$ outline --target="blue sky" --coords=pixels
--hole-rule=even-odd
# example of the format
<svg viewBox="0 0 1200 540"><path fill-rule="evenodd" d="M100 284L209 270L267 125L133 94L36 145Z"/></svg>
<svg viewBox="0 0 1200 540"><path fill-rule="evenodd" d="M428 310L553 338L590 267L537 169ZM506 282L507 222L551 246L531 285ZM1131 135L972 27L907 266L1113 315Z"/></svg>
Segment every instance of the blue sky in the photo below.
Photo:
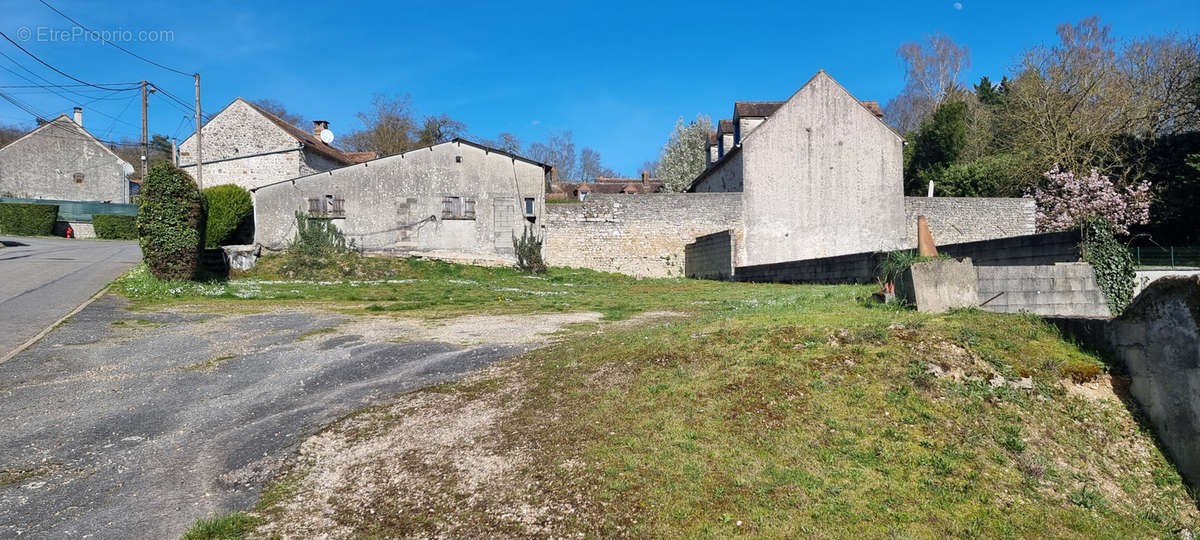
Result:
<svg viewBox="0 0 1200 540"><path fill-rule="evenodd" d="M214 112L236 97L276 99L307 119L328 119L334 132L344 133L361 126L354 113L366 110L373 93L410 94L419 114L446 113L467 123L473 139L488 139L503 131L515 132L525 144L544 139L551 130L573 130L577 147L594 147L617 171L632 175L659 151L677 118L706 114L715 120L730 115L733 101L785 99L819 69L824 69L859 98L885 102L901 89L903 72L894 50L902 43L939 30L972 50L970 80L986 73L998 80L1025 46L1054 40L1055 25L1099 14L1119 38L1200 30L1200 1L1007 2L954 1L776 3L766 2L352 2L111 2L47 0L92 29L173 32L171 41L122 43L125 47L163 64L202 75L204 112ZM0 30L17 40L23 27L32 37L22 45L65 72L89 82L151 81L189 102L194 92L190 78L156 68L94 41L38 41L39 29L68 30L73 25L35 0L0 0ZM104 139L137 138L140 128L136 92L114 94L88 89L61 96L39 89L1 89L43 115L52 116L85 102L85 126ZM164 99L151 100L150 131L183 137L192 131L181 110ZM54 82L72 83L45 68L2 39L0 51ZM6 102L0 102L0 122L32 125L32 117ZM0 85L27 84L12 72L34 77L0 56Z"/></svg>

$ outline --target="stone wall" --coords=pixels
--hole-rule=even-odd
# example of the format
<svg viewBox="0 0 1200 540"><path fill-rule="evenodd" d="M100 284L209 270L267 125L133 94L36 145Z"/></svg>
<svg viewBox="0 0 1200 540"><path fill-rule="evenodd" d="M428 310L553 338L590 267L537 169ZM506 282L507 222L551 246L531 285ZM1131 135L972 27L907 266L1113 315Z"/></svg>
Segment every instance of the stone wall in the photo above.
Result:
<svg viewBox="0 0 1200 540"><path fill-rule="evenodd" d="M1057 318L1050 321L1086 344L1108 352L1123 364L1130 377L1130 392L1148 419L1184 479L1195 489L1200 489L1200 278L1166 277L1153 282L1137 297L1122 316L1113 320L1090 318Z"/></svg>
<svg viewBox="0 0 1200 540"><path fill-rule="evenodd" d="M628 195L612 194L591 194L584 203L548 204L543 231L545 236L544 253L548 264L555 266L578 267L621 273L642 277L680 276L684 273L685 246L700 236L726 230L740 231L741 209L741 193L653 193Z"/></svg>
<svg viewBox="0 0 1200 540"><path fill-rule="evenodd" d="M926 216L935 242L940 245L969 242L1035 234L1036 203L1032 198L973 198L951 197L904 197L904 208L907 227L906 238L912 246L916 245L916 220L919 215Z"/></svg>
<svg viewBox="0 0 1200 540"><path fill-rule="evenodd" d="M698 237L695 242L686 245L685 252L685 277L697 279L728 280L733 279L734 262L736 255L736 249L733 233L727 230Z"/></svg>
<svg viewBox="0 0 1200 540"><path fill-rule="evenodd" d="M978 266L978 298L983 310L1008 313L1027 312L1041 315L1105 317L1111 316L1105 296L1099 287L1092 267L1086 263L1062 263L1051 265L1019 266Z"/></svg>

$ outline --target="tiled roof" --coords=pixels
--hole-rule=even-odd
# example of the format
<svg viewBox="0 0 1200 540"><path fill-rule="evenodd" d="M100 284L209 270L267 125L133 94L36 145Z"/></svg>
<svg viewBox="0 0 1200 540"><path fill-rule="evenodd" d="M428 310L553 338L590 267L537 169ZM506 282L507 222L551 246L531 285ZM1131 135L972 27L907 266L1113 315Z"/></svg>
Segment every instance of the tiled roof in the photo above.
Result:
<svg viewBox="0 0 1200 540"><path fill-rule="evenodd" d="M878 118L882 118L883 114L880 106L878 102L873 100L860 100L860 103L874 114Z"/></svg>
<svg viewBox="0 0 1200 540"><path fill-rule="evenodd" d="M773 101L769 102L735 102L734 117L767 117L774 113L784 102L782 101Z"/></svg>
<svg viewBox="0 0 1200 540"><path fill-rule="evenodd" d="M718 121L718 132L722 135L727 133L731 134L734 133L734 125L733 120L729 119L723 119Z"/></svg>
<svg viewBox="0 0 1200 540"><path fill-rule="evenodd" d="M305 148L332 160L342 165L348 165L368 161L378 156L373 152L358 152L348 153L327 144L311 133L284 120L248 101L243 100L251 107L263 115L292 136L301 141Z"/></svg>
<svg viewBox="0 0 1200 540"><path fill-rule="evenodd" d="M708 143L710 146L718 144L719 139L718 135L716 131L710 131L708 135Z"/></svg>

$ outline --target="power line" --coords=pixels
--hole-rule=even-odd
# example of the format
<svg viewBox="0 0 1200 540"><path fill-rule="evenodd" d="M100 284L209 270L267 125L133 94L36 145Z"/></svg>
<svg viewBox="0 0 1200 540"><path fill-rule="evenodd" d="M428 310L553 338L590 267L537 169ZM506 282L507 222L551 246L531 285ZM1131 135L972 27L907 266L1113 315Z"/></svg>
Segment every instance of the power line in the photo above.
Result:
<svg viewBox="0 0 1200 540"><path fill-rule="evenodd" d="M89 32L98 37L105 43L143 61L163 69L169 71L189 77L193 77L193 73L189 73L163 65L157 62L150 60L108 40L104 39L103 36L87 27L78 21L72 18L56 8L44 0L40 0L42 4L77 26Z"/></svg>
<svg viewBox="0 0 1200 540"><path fill-rule="evenodd" d="M0 36L29 56L40 63L63 76L82 84L100 89L107 90L117 91L122 89L108 87L101 85L93 84L70 75L50 64L23 47L2 31L0 31Z"/></svg>

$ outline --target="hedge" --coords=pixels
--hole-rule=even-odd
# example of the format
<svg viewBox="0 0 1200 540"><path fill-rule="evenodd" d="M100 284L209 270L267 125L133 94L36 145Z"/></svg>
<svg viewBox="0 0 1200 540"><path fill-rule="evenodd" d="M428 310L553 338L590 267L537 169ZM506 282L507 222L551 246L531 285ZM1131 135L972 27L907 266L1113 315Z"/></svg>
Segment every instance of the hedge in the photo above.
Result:
<svg viewBox="0 0 1200 540"><path fill-rule="evenodd" d="M144 179L141 190L137 221L137 229L144 260L151 273L157 278L167 280L185 280L194 278L198 265L200 252L204 244L205 222L204 198L190 175L164 161L152 167Z"/></svg>
<svg viewBox="0 0 1200 540"><path fill-rule="evenodd" d="M0 233L27 236L52 235L58 212L58 206L51 204L27 203L0 203Z"/></svg>
<svg viewBox="0 0 1200 540"><path fill-rule="evenodd" d="M211 187L203 190L207 205L206 248L215 248L231 243L239 243L235 233L250 216L253 210L251 195L248 191L239 186L226 184Z"/></svg>
<svg viewBox="0 0 1200 540"><path fill-rule="evenodd" d="M92 214L92 221L95 233L98 238L105 239L136 240L138 236L136 221L136 216L109 214Z"/></svg>

